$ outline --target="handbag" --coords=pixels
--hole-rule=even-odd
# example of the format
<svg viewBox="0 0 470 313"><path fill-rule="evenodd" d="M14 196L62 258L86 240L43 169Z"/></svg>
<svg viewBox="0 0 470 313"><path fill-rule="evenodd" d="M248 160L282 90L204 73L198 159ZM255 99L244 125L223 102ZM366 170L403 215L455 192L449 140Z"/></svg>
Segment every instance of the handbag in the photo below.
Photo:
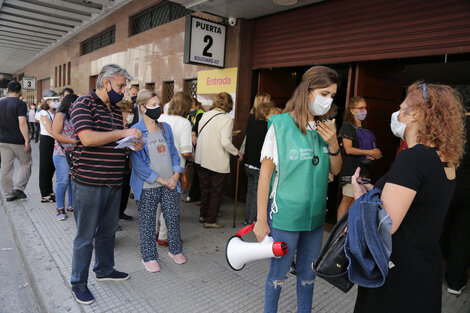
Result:
<svg viewBox="0 0 470 313"><path fill-rule="evenodd" d="M187 188L188 188L189 182L186 170L185 168L181 173L179 177L179 178L181 185L181 189L184 190Z"/></svg>
<svg viewBox="0 0 470 313"><path fill-rule="evenodd" d="M318 276L325 280L329 283L346 293L355 285L349 280L347 268L349 264L349 261L346 256L344 250L345 242L348 230L348 212L337 223L333 228L316 261L312 263L312 267L316 274Z"/></svg>
<svg viewBox="0 0 470 313"><path fill-rule="evenodd" d="M74 151L72 150L69 151L65 150L64 146L58 141L57 142L61 148L64 152L67 162L70 168L73 166L73 157Z"/></svg>

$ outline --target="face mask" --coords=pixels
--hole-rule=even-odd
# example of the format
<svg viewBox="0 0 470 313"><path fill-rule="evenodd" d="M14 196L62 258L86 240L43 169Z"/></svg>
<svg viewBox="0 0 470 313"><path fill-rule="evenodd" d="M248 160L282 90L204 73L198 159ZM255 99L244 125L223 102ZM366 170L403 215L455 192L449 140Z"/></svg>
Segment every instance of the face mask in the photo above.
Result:
<svg viewBox="0 0 470 313"><path fill-rule="evenodd" d="M155 121L157 121L160 116L162 111L160 106L157 106L159 107L148 109L150 108L145 108L147 109L145 113L148 117Z"/></svg>
<svg viewBox="0 0 470 313"><path fill-rule="evenodd" d="M392 133L397 137L402 138L400 139L405 140L405 137L404 137L406 126L409 122L407 123L403 123L398 120L398 116L400 112L400 110L393 113L392 113L391 117L391 121L390 125Z"/></svg>
<svg viewBox="0 0 470 313"><path fill-rule="evenodd" d="M107 91L107 93L110 103L115 104L119 102L123 99L124 95L125 94L120 94L116 92L112 89L112 86L110 82L110 91Z"/></svg>
<svg viewBox="0 0 470 313"><path fill-rule="evenodd" d="M134 114L128 114L126 120L127 124L131 124L132 123L134 118Z"/></svg>
<svg viewBox="0 0 470 313"><path fill-rule="evenodd" d="M54 109L57 109L59 106L59 102L57 101L51 101L50 105L49 106Z"/></svg>
<svg viewBox="0 0 470 313"><path fill-rule="evenodd" d="M334 99L320 96L317 95L313 103L309 103L308 106L309 111L315 116L321 116L327 113L329 110Z"/></svg>
<svg viewBox="0 0 470 313"><path fill-rule="evenodd" d="M137 96L132 96L131 99L132 102L135 103L137 98Z"/></svg>
<svg viewBox="0 0 470 313"><path fill-rule="evenodd" d="M359 111L355 116L358 120L362 121L365 120L366 117L368 112L365 110L361 110L363 111Z"/></svg>
<svg viewBox="0 0 470 313"><path fill-rule="evenodd" d="M35 109L35 106L33 106L29 107L33 110Z"/></svg>
<svg viewBox="0 0 470 313"><path fill-rule="evenodd" d="M191 112L190 110L189 116L193 117L196 116L197 110L192 110Z"/></svg>

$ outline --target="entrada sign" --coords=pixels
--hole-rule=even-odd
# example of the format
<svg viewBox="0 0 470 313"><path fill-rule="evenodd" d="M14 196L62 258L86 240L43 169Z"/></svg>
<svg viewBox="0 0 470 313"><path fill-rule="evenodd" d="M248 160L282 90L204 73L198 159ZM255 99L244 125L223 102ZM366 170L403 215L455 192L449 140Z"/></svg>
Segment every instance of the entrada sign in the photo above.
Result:
<svg viewBox="0 0 470 313"><path fill-rule="evenodd" d="M202 64L219 67L224 67L226 33L226 26L221 24L216 23L192 16L187 16L186 19L185 35L184 58L184 63Z"/></svg>

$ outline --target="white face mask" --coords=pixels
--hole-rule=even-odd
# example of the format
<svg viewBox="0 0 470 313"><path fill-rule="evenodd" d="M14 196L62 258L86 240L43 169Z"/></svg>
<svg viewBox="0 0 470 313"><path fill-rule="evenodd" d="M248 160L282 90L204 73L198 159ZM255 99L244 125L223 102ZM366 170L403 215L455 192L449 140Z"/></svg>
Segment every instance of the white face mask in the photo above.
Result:
<svg viewBox="0 0 470 313"><path fill-rule="evenodd" d="M50 107L54 109L57 109L59 106L59 102L57 101L51 101Z"/></svg>
<svg viewBox="0 0 470 313"><path fill-rule="evenodd" d="M409 122L407 123L400 122L398 119L398 115L400 114L400 110L395 112L391 114L391 121L390 125L392 133L397 137L402 138L400 139L405 140L404 134L405 134L406 127Z"/></svg>
<svg viewBox="0 0 470 313"><path fill-rule="evenodd" d="M126 120L127 124L131 124L132 123L134 118L134 114L128 114Z"/></svg>
<svg viewBox="0 0 470 313"><path fill-rule="evenodd" d="M334 99L316 95L313 103L309 103L308 106L309 111L315 116L321 116L327 113L331 107L333 100Z"/></svg>
<svg viewBox="0 0 470 313"><path fill-rule="evenodd" d="M33 110L35 109L35 106L33 106L29 107Z"/></svg>

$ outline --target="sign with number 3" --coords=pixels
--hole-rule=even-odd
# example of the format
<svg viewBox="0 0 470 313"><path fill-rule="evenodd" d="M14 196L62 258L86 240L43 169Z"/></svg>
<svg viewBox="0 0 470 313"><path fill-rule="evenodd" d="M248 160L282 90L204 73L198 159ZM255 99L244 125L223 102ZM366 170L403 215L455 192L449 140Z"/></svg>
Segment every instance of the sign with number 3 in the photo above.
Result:
<svg viewBox="0 0 470 313"><path fill-rule="evenodd" d="M23 80L22 88L26 90L35 90L36 88L36 79L34 78L28 78L24 77Z"/></svg>

